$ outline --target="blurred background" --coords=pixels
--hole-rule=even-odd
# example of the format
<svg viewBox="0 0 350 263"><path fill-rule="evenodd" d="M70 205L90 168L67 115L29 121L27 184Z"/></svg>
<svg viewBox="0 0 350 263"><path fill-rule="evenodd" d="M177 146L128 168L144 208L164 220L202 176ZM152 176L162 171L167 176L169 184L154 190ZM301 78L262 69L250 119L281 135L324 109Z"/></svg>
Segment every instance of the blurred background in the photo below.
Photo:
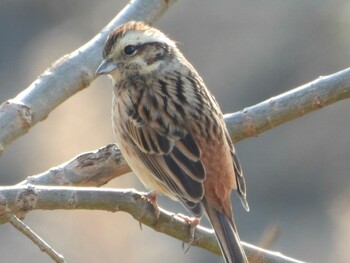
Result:
<svg viewBox="0 0 350 263"><path fill-rule="evenodd" d="M179 47L200 73L226 113L240 110L315 79L319 76L333 73L349 66L350 50L350 5L348 0L293 0L229 1L194 0L178 1L156 25L179 43ZM240 142L236 145L246 176L251 212L246 213L238 202L234 202L235 215L241 237L245 241L258 245L265 230L271 225L280 227L280 234L271 249L308 262L346 262L350 256L350 177L350 125L349 102L343 101L276 128L258 137ZM107 0L95 1L64 0L58 1L30 0L1 0L0 5L0 102L16 96L53 62L63 55L76 49L89 40L116 15L127 2ZM24 221L71 262L223 262L221 258L194 246L184 255L180 242L145 227L141 231L138 223L129 214L89 211L33 211ZM8 147L0 157L0 185L16 184L28 176L39 173L64 162L85 151L96 149L114 141L110 121L111 96L112 86L107 77L100 77L88 88L66 101L27 134ZM12 263L31 262L52 262L36 246L10 225L0 225L0 261ZM133 174L113 180L107 187L144 189ZM164 198L160 200L162 207L175 212L183 212L182 207Z"/></svg>

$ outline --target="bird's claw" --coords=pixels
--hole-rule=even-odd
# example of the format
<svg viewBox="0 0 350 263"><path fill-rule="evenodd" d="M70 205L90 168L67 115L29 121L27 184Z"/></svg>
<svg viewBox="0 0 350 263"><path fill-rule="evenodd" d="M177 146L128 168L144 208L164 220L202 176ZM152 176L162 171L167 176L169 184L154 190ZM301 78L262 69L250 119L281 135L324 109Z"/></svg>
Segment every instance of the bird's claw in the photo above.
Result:
<svg viewBox="0 0 350 263"><path fill-rule="evenodd" d="M143 198L145 199L151 204L154 209L154 214L156 218L157 222L160 216L160 209L158 205L157 198L157 192L155 191L150 191L150 192L143 194ZM143 217L147 210L146 206L144 210L143 208L143 211L141 215L141 219ZM141 230L142 230L142 223L140 219L139 221L139 225Z"/></svg>
<svg viewBox="0 0 350 263"><path fill-rule="evenodd" d="M185 248L185 242L182 243L182 248L184 249L184 253L187 253L191 246L194 240L195 236L195 231L196 227L200 224L200 219L193 217L189 217L182 214L176 214L176 216L182 219L187 223L188 223L189 227L190 237L187 248Z"/></svg>
<svg viewBox="0 0 350 263"><path fill-rule="evenodd" d="M144 196L148 202L152 205L154 209L154 213L156 217L157 221L159 219L160 213L160 209L157 200L157 192L155 191L151 191L147 193Z"/></svg>

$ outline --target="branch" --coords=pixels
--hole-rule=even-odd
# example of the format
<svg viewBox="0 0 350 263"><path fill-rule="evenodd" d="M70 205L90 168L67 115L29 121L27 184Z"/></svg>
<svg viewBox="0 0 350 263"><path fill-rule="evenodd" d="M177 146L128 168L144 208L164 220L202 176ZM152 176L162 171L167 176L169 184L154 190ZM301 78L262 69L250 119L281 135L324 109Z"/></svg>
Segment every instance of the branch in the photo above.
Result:
<svg viewBox="0 0 350 263"><path fill-rule="evenodd" d="M307 114L344 99L350 98L350 68L348 68L328 76L321 77L311 82L299 87L250 107L244 109L235 113L225 115L225 121L234 142L235 142L255 136L282 124Z"/></svg>
<svg viewBox="0 0 350 263"><path fill-rule="evenodd" d="M177 0L132 0L103 30L87 43L75 51L62 57L55 62L28 87L13 99L5 102L0 106L0 155L6 146L25 133L38 122L44 120L54 108L79 91L85 88L96 78L95 71L102 59L102 53L103 45L107 36L116 26L131 20L142 20L148 23L153 23Z"/></svg>
<svg viewBox="0 0 350 263"><path fill-rule="evenodd" d="M73 187L25 186L11 186L9 187L0 187L1 204L6 203L9 209L21 217L25 214L33 210L53 210L57 209L74 210L79 209L100 210L113 212L122 211L126 212L132 215L135 219L159 232L163 233L185 242L191 241L191 235L190 226L181 218L160 208L160 213L159 218L155 215L153 206L147 200L143 194L131 189L119 190L115 189L84 187L85 188ZM203 248L220 256L220 250L213 231L200 226L195 229L194 239L192 245ZM289 258L277 252L272 252L264 250L243 242L243 245L249 258L256 258L258 253L260 262L280 262L278 263L301 262L296 260ZM0 215L0 224L6 222L8 218Z"/></svg>
<svg viewBox="0 0 350 263"><path fill-rule="evenodd" d="M64 257L58 253L47 243L40 237L34 232L22 221L9 209L8 205L8 201L6 197L0 192L0 225L2 221L6 222L7 221L14 227L30 239L31 239L33 243L37 245L40 249L42 251L49 255L55 262L61 263L65 263ZM24 208L24 200L33 200L32 196L28 199L28 195L18 195L18 201L21 200L21 197L26 197L18 205ZM26 189L29 189L28 185Z"/></svg>
<svg viewBox="0 0 350 263"><path fill-rule="evenodd" d="M44 252L50 256L55 262L60 263L64 263L66 262L63 256L61 255L57 252L47 243L40 237L34 232L25 224L12 213L8 214L9 221L11 224L13 226L22 233L30 239L35 244L40 248L40 250Z"/></svg>
<svg viewBox="0 0 350 263"><path fill-rule="evenodd" d="M42 173L34 176L28 176L25 180L18 184L18 186L31 184L32 185L51 185L62 186L66 185L75 186L101 186L113 179L131 171L130 167L127 164L116 144L111 144L97 150L81 154L69 161Z"/></svg>

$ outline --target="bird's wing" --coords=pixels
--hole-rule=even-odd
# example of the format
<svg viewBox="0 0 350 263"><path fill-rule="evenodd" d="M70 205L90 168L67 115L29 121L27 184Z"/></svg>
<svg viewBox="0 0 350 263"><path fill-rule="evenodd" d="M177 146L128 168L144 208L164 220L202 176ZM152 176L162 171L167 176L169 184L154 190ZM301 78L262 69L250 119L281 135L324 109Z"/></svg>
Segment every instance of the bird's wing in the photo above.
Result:
<svg viewBox="0 0 350 263"><path fill-rule="evenodd" d="M200 159L201 153L197 143L191 134L187 130L181 115L178 111L172 111L170 107L180 107L173 101L168 100L166 96L150 92L142 95L137 104L132 104L128 109L128 118L126 124L126 133L131 141L135 151L140 159L148 168L153 174L158 182L165 186L171 192L182 202L184 206L196 216L200 216L202 212L200 201L203 197L204 193L204 182L206 174L204 166ZM135 97L129 100L135 101Z"/></svg>
<svg viewBox="0 0 350 263"><path fill-rule="evenodd" d="M246 197L246 185L244 176L237 153L236 152L233 144L227 130L226 131L226 139L230 148L230 151L234 167L235 174L237 185L237 191L239 195L242 204L244 208L248 211L249 211L249 206Z"/></svg>

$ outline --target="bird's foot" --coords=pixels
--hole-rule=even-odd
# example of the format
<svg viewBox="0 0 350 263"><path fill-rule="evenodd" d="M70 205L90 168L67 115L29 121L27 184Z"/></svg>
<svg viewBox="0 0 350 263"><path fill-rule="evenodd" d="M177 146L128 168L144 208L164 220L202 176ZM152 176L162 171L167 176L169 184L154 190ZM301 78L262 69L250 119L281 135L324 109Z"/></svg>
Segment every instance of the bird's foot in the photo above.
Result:
<svg viewBox="0 0 350 263"><path fill-rule="evenodd" d="M152 205L154 210L154 214L156 218L156 221L158 221L160 214L160 209L158 205L157 198L157 192L153 190L144 194L143 195L144 198ZM142 229L142 225L141 221L139 221L140 227L141 231ZM143 217L143 215L146 211L146 208L143 212L141 217Z"/></svg>
<svg viewBox="0 0 350 263"><path fill-rule="evenodd" d="M149 203L153 206L155 215L158 221L160 214L160 209L157 200L157 192L153 190L144 195L144 196Z"/></svg>
<svg viewBox="0 0 350 263"><path fill-rule="evenodd" d="M176 216L182 219L189 224L190 239L189 240L187 248L185 250L185 242L182 243L182 246L184 250L184 253L187 253L191 246L194 240L195 236L195 231L196 227L200 224L200 219L193 217L189 217L182 214L176 214Z"/></svg>

